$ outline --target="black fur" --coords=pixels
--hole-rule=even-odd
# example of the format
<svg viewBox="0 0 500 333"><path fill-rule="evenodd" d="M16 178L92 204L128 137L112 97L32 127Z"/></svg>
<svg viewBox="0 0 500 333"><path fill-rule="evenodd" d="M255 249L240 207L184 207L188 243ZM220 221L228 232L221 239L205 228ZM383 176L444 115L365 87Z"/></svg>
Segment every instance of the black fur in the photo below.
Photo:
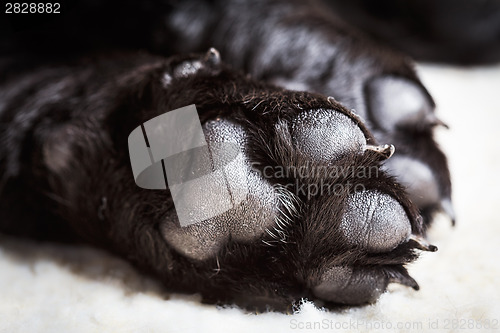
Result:
<svg viewBox="0 0 500 333"><path fill-rule="evenodd" d="M279 206L281 218L290 218L287 227L276 227L253 241L227 240L214 257L202 260L183 255L164 239L162 231L174 207L169 191L142 190L134 184L127 148L127 135L143 122L167 111L191 104L196 105L202 123L216 119L228 119L244 128L248 137L247 158L258 171L267 166L330 170L336 167L375 167L376 176L359 176L354 171L326 179L331 184L362 184L362 188L389 195L403 208L414 236L421 237L425 228L418 210L429 220L439 206L416 207L394 177L381 169L383 157L373 151L351 152L332 162L323 162L306 155L297 148L289 126L276 127L277 123L289 124L301 113L318 109L346 116L360 128L368 144L375 145L377 138L390 138L402 153L424 162L436 173L441 196L449 197L451 188L445 158L432 139L432 127L427 124L414 124L412 132L399 128L385 132L370 121L371 113L365 100L364 87L371 78L389 75L407 78L430 99L406 58L367 40L313 6L302 6L300 2L262 1L258 7L254 2L194 1L167 4L156 15L144 4L143 10L154 18L169 18L168 25L158 28L155 19L143 28L159 38L141 43L150 51L104 51L97 41L85 46L86 53L75 47L57 55L58 45L37 57L14 57L20 50L11 39L4 39L11 56L2 59L0 86L0 169L2 173L0 192L1 230L6 233L48 239L85 241L117 253L159 277L170 290L201 293L208 302L235 302L241 306L285 310L302 297L317 298L344 304L360 304L374 301L390 282L399 282L417 289L418 285L406 272L404 265L416 259L421 244L409 238L387 251L373 251L350 243L340 231L340 225L353 190L346 187L337 195L310 195L289 187L295 194L293 204ZM349 293L336 298L318 296L317 286L331 278L329 268L346 267L352 270L352 277L344 286ZM165 58L151 53L170 53L198 51L212 45L219 47L232 65L252 74L253 78L210 59L210 55L188 55ZM264 180L279 189L293 181L303 184L317 184L324 180L320 174L310 177L274 177ZM273 83L289 85L300 83L306 90L333 95L347 106L317 93L284 90ZM201 69L189 75L178 75L176 69L196 61L202 64ZM138 47L133 34L129 44L118 38L118 46ZM350 111L353 106L361 113L366 122ZM277 34L283 45L278 48L272 34ZM306 54L313 48L318 48L314 56ZM187 23L199 25L194 31ZM172 79L165 85L165 74Z"/></svg>

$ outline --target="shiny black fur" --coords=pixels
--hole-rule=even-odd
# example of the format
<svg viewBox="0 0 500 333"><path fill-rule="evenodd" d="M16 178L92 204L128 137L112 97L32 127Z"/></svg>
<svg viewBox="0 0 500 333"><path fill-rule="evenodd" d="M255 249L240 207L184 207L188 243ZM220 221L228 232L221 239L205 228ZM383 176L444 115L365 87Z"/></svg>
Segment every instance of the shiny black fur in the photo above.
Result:
<svg viewBox="0 0 500 333"><path fill-rule="evenodd" d="M310 297L308 290L323 269L332 265L346 264L380 270L388 281L402 280L407 276L402 264L415 259L414 244L404 244L389 253L374 254L339 243L335 222L341 215L345 196L330 196L300 197L302 208L286 231L287 241L276 246L267 245L275 240L268 235L252 243L227 242L216 258L199 262L185 258L174 251L161 236L159 229L165 214L173 208L168 191L141 190L134 183L127 153L127 136L136 125L168 110L192 103L197 105L202 120L228 115L245 125L254 142L252 159L266 165L283 164L280 160L271 158L262 142L274 142L273 150L295 155L294 148L275 141L273 125L278 117L283 119L308 109L327 108L349 113L342 106L319 95L281 90L249 79L224 67L205 68L192 77L175 79L168 90L162 86L161 78L180 62L175 58L169 60L142 54L121 55L91 58L68 67L45 68L14 79L27 81L23 88L11 81L3 84L13 86L1 121L9 126L2 133L1 167L4 171L2 191L2 228L4 232L42 237L58 235L64 239L70 235L117 253L158 276L171 290L202 293L206 300L235 302L239 305L283 310L302 297ZM393 180L382 172L374 179L357 179L368 187L389 193L402 203L411 219L413 232L421 235L422 225L418 222L416 210ZM380 165L376 156L365 155L344 161L346 165ZM44 92L50 92L49 100L44 101L22 98L32 91ZM295 156L297 165L304 165L307 161Z"/></svg>
<svg viewBox="0 0 500 333"><path fill-rule="evenodd" d="M311 290L330 266L350 266L365 280L373 277L382 290L391 282L399 282L417 289L418 285L406 272L403 265L416 259L418 243L408 240L388 252L376 253L344 244L338 228L349 193L336 196L298 196L297 209L285 231L287 240L277 243L272 235L265 234L255 242L228 241L214 258L201 261L182 256L166 242L160 231L165 215L174 208L168 191L141 190L134 184L127 149L127 136L135 127L159 114L190 104L196 104L202 122L219 117L228 117L245 127L250 139L250 159L260 165L308 165L308 161L288 142L282 140L274 125L309 109L330 109L349 116L361 127L371 145L377 143L371 132L380 130L369 121L370 114L363 96L363 86L373 77L388 74L407 78L424 90L407 59L365 39L314 6L303 6L299 2L263 1L257 6L254 2L195 1L163 4L152 8L142 4L148 25L134 29L132 24L120 33L103 34L102 39L84 38L82 45L69 44L66 51L57 43L48 48L41 42L31 46L39 52L35 58L24 52L23 38L5 38L3 44L12 56L1 59L0 160L1 179L0 188L1 231L11 234L47 239L86 241L116 253L159 277L171 291L201 292L207 302L235 302L241 306L285 310L302 297L316 299ZM432 139L432 127L424 124L410 132L399 129L378 136L394 140L402 153L423 160L436 172L441 194L449 198L451 187L445 158ZM395 198L407 213L413 235L422 236L424 227L418 210L394 177L381 170L375 178L358 178L353 173L330 181L338 183L353 180ZM250 74L254 78L200 55L162 57L151 53L173 54L204 50L217 45L226 61ZM368 152L361 155L350 155L338 163L347 166L381 166L381 156ZM201 70L186 77L174 75L176 68L196 59L204 62ZM289 91L272 85L284 81L303 83L307 90L325 94ZM265 32L282 31L283 47L267 42ZM317 37L336 50L322 60L323 44L308 45ZM377 296L354 295L351 304L373 302ZM420 207L428 222L439 206ZM353 106L366 117L367 125L349 111ZM146 47L149 52L123 51L123 47L131 48ZM161 82L166 73L174 79L167 87ZM315 57L309 57L305 50L319 46ZM83 36L87 23L75 30L76 36ZM106 43L114 35L120 35L115 45ZM188 23L199 23L198 29L190 30ZM349 108L324 96L332 95ZM318 183L318 179L300 179L304 182ZM134 30L127 42L127 29ZM268 180L278 185L284 179ZM160 19L169 18L165 27ZM125 8L136 3L123 3ZM252 28L257 21L261 28Z"/></svg>

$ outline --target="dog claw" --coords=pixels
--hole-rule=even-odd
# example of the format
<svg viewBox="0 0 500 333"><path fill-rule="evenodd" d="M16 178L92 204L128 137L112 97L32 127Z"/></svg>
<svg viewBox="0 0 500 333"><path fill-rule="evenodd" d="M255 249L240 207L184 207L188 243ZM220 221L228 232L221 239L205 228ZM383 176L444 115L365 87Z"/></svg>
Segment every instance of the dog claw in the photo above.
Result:
<svg viewBox="0 0 500 333"><path fill-rule="evenodd" d="M433 113L429 113L425 118L425 123L431 126L432 127L441 126L447 129L449 129L449 125L448 125L440 119Z"/></svg>
<svg viewBox="0 0 500 333"><path fill-rule="evenodd" d="M221 63L221 59L219 51L212 47L207 52L205 56L205 60L213 65L218 65Z"/></svg>
<svg viewBox="0 0 500 333"><path fill-rule="evenodd" d="M450 218L453 227L454 225L455 227L456 221L455 212L452 204L450 199L446 198L448 199L445 199L441 200L440 205L443 212Z"/></svg>
<svg viewBox="0 0 500 333"><path fill-rule="evenodd" d="M365 150L369 150L374 152L378 154L383 157L384 160L389 158L394 154L395 150L395 149L394 145L390 144L384 144L386 145L381 145L377 146L373 145L367 145L365 146Z"/></svg>
<svg viewBox="0 0 500 333"><path fill-rule="evenodd" d="M417 236L413 234L409 236L409 241L412 241L416 243L416 248L417 248L421 250L431 252L435 252L438 250L437 246L432 245L428 243L425 239L420 236Z"/></svg>
<svg viewBox="0 0 500 333"><path fill-rule="evenodd" d="M390 282L397 283L398 283L405 286L410 287L415 290L419 290L420 288L418 284L411 276L407 275L403 276L400 276L390 279Z"/></svg>

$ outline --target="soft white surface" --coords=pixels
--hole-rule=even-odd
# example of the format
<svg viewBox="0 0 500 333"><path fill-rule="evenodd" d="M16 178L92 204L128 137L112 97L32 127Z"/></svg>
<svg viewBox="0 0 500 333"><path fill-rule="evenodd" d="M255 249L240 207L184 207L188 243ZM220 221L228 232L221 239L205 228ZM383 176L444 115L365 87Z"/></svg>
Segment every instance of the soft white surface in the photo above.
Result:
<svg viewBox="0 0 500 333"><path fill-rule="evenodd" d="M195 297L167 296L157 283L136 273L127 263L94 249L52 245L42 245L0 237L0 332L261 332L300 331L298 325L321 324L322 331L369 331L370 325L376 332L388 327L395 331L448 331L463 332L471 323L467 320L500 320L500 262L498 258L499 222L500 160L498 138L500 119L500 67L466 69L440 66L422 65L419 69L422 79L436 100L440 117L451 126L451 130L438 130L438 139L449 158L454 187L454 202L458 219L456 228L451 228L445 218L438 220L430 234L430 241L439 247L438 253L425 253L421 259L410 267L410 272L422 288L419 292L395 285L375 305L352 309L341 313L329 313L316 308L310 303L304 305L300 313L289 315L270 313L257 315L245 313L237 309L220 309L199 304ZM452 330L452 320L458 320L459 327ZM398 329L400 324L408 326Z"/></svg>

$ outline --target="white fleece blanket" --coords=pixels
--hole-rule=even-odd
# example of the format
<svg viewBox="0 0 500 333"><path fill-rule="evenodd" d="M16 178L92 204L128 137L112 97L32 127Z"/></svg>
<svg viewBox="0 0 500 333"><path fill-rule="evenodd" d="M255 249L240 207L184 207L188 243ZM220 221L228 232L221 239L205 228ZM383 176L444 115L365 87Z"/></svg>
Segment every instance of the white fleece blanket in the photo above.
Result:
<svg viewBox="0 0 500 333"><path fill-rule="evenodd" d="M249 314L235 308L220 308L200 304L196 296L167 295L158 283L137 273L126 262L92 248L42 244L0 237L0 332L236 332L335 331L347 332L388 330L409 332L446 331L462 332L471 329L478 331L500 330L500 262L499 258L500 220L500 177L499 130L500 120L500 66L491 67L459 68L420 64L418 68L424 83L436 100L440 117L450 125L451 130L439 129L436 137L449 158L454 188L453 198L457 215L457 225L454 229L444 217L437 220L430 234L430 241L440 248L437 253L424 253L419 261L409 267L410 274L420 283L421 290L417 292L401 286L392 285L376 304L339 312L330 312L317 308L312 303L305 303L299 312L292 315L275 313Z"/></svg>

